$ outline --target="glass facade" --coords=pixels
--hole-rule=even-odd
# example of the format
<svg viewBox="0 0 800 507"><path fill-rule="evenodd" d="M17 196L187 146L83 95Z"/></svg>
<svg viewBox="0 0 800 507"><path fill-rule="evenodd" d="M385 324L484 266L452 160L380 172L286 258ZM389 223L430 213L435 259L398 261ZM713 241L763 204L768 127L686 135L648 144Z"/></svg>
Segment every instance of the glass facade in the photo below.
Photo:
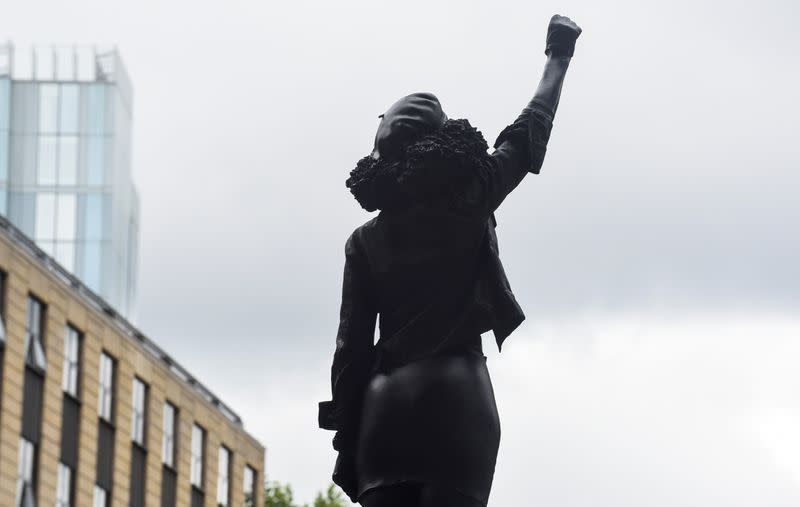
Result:
<svg viewBox="0 0 800 507"><path fill-rule="evenodd" d="M134 320L138 253L138 196L131 178L130 150L131 138L131 87L117 51L101 52L79 48L37 48L25 51L8 44L0 44L0 57L5 56L9 64L0 68L0 211L50 255L129 320Z"/></svg>

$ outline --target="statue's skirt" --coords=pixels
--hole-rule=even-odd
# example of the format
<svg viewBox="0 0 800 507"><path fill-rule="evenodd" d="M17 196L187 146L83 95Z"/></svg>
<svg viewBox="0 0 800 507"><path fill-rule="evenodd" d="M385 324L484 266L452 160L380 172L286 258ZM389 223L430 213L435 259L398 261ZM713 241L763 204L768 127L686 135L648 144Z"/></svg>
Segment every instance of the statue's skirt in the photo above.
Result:
<svg viewBox="0 0 800 507"><path fill-rule="evenodd" d="M500 437L500 426L494 394L484 354L480 351L480 335L476 346L431 357L374 375L367 388L364 400L356 463L359 481L359 494L376 487L411 481L419 481L454 488L486 505L492 485Z"/></svg>

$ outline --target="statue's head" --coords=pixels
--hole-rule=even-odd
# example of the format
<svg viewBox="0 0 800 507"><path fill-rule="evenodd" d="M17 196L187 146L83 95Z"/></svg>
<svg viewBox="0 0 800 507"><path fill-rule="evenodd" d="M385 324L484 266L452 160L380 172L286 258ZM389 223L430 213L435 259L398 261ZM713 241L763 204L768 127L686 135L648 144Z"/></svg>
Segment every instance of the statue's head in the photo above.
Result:
<svg viewBox="0 0 800 507"><path fill-rule="evenodd" d="M448 119L435 95L428 93L414 93L397 100L382 116L376 134L372 153L360 159L344 183L362 207L368 211L402 209L414 203L431 202L462 183L467 176L483 169L488 162L488 146L480 131L471 126L466 119Z"/></svg>
<svg viewBox="0 0 800 507"><path fill-rule="evenodd" d="M447 118L436 96L431 93L420 92L408 95L395 102L386 112L379 116L381 120L376 133L373 151L371 155L374 159L383 158L393 159L400 153L402 148L427 134L436 130L443 126Z"/></svg>

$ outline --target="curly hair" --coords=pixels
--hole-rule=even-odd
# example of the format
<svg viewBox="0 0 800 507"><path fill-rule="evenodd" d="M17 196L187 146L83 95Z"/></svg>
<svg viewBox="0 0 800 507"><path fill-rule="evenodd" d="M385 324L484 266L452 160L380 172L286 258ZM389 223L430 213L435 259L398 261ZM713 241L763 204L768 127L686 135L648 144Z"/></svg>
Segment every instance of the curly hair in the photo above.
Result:
<svg viewBox="0 0 800 507"><path fill-rule="evenodd" d="M368 211L391 209L434 200L461 187L468 177L488 163L488 145L480 131L471 126L467 119L448 119L442 127L403 147L398 157L391 159L375 159L370 156L361 158L344 183L362 207Z"/></svg>

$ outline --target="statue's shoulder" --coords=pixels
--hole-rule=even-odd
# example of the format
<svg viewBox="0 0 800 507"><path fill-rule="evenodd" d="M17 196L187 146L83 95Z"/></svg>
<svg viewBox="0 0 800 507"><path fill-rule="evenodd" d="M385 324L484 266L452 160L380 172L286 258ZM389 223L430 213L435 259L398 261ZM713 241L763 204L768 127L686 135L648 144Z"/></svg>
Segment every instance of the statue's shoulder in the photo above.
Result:
<svg viewBox="0 0 800 507"><path fill-rule="evenodd" d="M370 237L374 235L378 227L378 215L368 221L356 227L350 235L347 240L348 243L357 243L362 245L369 240Z"/></svg>

